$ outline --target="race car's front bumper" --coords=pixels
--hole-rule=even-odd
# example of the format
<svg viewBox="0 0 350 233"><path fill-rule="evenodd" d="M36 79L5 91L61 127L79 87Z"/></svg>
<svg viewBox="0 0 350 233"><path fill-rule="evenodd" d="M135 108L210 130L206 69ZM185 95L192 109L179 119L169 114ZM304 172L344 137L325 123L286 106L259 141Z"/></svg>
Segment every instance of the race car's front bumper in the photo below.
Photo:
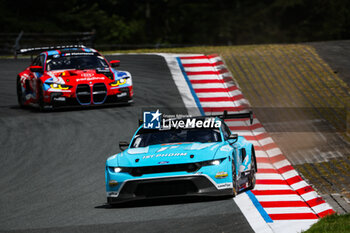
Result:
<svg viewBox="0 0 350 233"><path fill-rule="evenodd" d="M113 90L113 91L109 90L107 91L106 85L102 83L96 83L104 87L99 92L97 88L93 89L86 84L81 84L85 89L80 88L75 90L68 90L64 92L60 91L49 91L45 92L45 104L56 108L60 107L73 106L85 106L107 104L115 104L122 103L120 104L128 103L132 102L132 87L126 87Z"/></svg>
<svg viewBox="0 0 350 233"><path fill-rule="evenodd" d="M224 184L218 187L205 175L193 175L189 176L181 176L165 178L149 179L137 179L124 182L122 186L119 190L119 192L107 192L107 202L110 204L114 204L132 200L138 200L154 198L169 197L194 196L223 196L232 195L233 193L231 184Z"/></svg>

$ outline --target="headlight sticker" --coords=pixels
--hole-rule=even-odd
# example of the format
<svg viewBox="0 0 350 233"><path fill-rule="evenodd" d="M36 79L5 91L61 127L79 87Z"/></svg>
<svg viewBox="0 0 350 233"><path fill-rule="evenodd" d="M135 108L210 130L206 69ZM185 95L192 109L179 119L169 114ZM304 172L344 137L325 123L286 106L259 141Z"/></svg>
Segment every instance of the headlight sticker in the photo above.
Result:
<svg viewBox="0 0 350 233"><path fill-rule="evenodd" d="M67 90L70 89L70 86L62 84L52 83L54 84L50 84L50 87L53 89Z"/></svg>
<svg viewBox="0 0 350 233"><path fill-rule="evenodd" d="M110 86L114 87L119 86L126 84L127 80L127 78L122 78L118 80L117 80L114 82L110 83Z"/></svg>

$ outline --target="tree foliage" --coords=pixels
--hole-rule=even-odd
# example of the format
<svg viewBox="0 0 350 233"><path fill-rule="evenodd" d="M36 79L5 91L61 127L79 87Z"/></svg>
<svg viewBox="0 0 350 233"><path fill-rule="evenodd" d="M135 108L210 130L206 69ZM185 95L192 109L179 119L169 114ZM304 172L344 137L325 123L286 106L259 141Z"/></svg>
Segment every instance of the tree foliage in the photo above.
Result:
<svg viewBox="0 0 350 233"><path fill-rule="evenodd" d="M210 45L229 44L273 43L344 39L350 39L350 1L346 0L221 0L110 0L99 1L83 0L59 1L46 1L42 0L21 2L0 0L0 31L5 32L18 32L22 30L26 32L65 32L88 31L97 30L96 44L206 44Z"/></svg>

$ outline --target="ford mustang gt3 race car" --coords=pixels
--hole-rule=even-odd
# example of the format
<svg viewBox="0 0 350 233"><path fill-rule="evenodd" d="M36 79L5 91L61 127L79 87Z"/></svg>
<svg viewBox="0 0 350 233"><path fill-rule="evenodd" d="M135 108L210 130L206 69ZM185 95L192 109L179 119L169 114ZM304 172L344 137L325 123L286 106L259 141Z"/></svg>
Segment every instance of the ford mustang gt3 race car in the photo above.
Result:
<svg viewBox="0 0 350 233"><path fill-rule="evenodd" d="M18 102L21 107L29 105L36 105L42 110L55 108L55 107L76 105L79 106L98 105L108 103L131 103L133 95L132 77L129 72L116 70L115 67L119 66L118 60L108 62L100 53L93 49L82 46L61 46L57 47L22 49L19 53L40 54L33 60L32 64L23 71L17 75L17 92Z"/></svg>
<svg viewBox="0 0 350 233"><path fill-rule="evenodd" d="M106 162L105 173L107 200L108 204L115 204L126 201L153 198L181 196L234 196L242 190L254 188L257 169L254 146L242 137L232 133L223 119L250 117L252 123L252 113L230 114L225 113L219 116L167 119L162 127L149 129L143 124L138 128L130 143L124 142L119 143L122 152L109 157ZM170 121L169 125L164 125Z"/></svg>

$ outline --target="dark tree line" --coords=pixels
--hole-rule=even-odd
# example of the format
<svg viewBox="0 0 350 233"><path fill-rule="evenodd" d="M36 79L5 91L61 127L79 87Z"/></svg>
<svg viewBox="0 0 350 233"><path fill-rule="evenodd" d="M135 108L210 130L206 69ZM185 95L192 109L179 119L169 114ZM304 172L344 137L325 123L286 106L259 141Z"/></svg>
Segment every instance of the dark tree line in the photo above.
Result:
<svg viewBox="0 0 350 233"><path fill-rule="evenodd" d="M96 44L201 44L210 45L295 42L327 40L350 39L350 0L344 0L215 0L211 1L207 0L113 0L95 1L87 0L53 1L42 0L21 2L0 0L0 32L19 32L23 30L27 32L68 32L96 30Z"/></svg>

